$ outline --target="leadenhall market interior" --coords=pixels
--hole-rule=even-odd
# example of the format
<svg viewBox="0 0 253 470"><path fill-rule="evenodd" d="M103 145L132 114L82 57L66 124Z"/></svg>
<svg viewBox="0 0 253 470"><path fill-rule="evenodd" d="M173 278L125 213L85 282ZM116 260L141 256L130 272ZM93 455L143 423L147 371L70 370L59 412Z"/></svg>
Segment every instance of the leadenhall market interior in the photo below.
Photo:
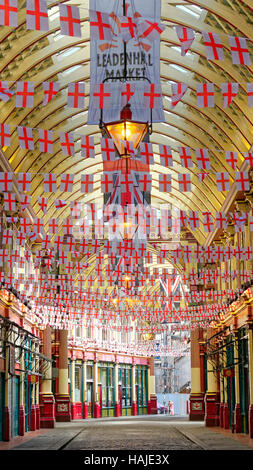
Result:
<svg viewBox="0 0 253 470"><path fill-rule="evenodd" d="M190 433L199 430L219 433L232 440L240 436L252 447L253 427L253 89L252 71L253 51L253 5L251 0L84 0L76 1L20 0L0 0L0 442L0 446L54 430L77 423L83 426L113 422L168 422L180 418Z"/></svg>

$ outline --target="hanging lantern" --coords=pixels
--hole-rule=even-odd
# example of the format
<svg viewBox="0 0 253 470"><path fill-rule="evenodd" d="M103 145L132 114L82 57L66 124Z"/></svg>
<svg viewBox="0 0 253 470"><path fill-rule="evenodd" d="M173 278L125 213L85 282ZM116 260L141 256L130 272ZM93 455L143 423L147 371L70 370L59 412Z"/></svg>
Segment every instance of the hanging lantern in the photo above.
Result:
<svg viewBox="0 0 253 470"><path fill-rule="evenodd" d="M132 113L130 104L128 104L121 110L120 121L109 123L102 123L101 126L109 138L113 139L116 148L120 156L120 157L127 158L133 156L131 152L132 149L137 149L147 133L149 132L149 122L142 122L132 121Z"/></svg>

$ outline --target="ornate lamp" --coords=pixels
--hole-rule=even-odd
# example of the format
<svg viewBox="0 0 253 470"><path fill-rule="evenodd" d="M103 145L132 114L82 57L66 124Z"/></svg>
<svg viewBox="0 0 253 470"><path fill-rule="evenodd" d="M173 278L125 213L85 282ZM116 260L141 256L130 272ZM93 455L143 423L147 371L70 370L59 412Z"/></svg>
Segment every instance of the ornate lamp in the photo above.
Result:
<svg viewBox="0 0 253 470"><path fill-rule="evenodd" d="M103 123L102 121L100 126L105 132L109 138L113 139L115 145L118 152L119 156L125 158L129 158L131 155L129 151L131 147L125 144L131 143L134 149L137 149L139 145L144 138L147 133L151 133L151 125L147 122L140 122L132 120L132 116L131 105L127 104L121 111L120 120L115 122L109 123Z"/></svg>

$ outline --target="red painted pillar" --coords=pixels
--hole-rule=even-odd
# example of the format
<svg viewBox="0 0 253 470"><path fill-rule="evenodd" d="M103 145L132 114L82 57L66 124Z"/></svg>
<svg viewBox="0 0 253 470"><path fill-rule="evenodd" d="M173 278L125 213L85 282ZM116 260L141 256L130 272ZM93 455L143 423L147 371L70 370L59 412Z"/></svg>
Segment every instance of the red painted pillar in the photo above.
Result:
<svg viewBox="0 0 253 470"><path fill-rule="evenodd" d="M11 427L10 416L9 407L7 406L5 406L4 413L4 441L10 441L11 435Z"/></svg>
<svg viewBox="0 0 253 470"><path fill-rule="evenodd" d="M34 405L31 405L31 412L30 425L30 429L31 431L35 431L36 429L36 405L32 404Z"/></svg>
<svg viewBox="0 0 253 470"><path fill-rule="evenodd" d="M119 401L119 383L118 379L119 369L119 363L117 355L115 355L115 362L114 381L115 399L115 406L114 413L115 417L120 417L121 413L121 409Z"/></svg>

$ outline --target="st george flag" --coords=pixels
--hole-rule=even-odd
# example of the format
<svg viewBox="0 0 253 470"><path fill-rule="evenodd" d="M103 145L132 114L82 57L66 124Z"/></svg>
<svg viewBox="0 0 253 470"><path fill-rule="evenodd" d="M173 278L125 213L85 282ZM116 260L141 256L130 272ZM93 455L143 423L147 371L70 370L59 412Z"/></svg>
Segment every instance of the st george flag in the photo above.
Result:
<svg viewBox="0 0 253 470"><path fill-rule="evenodd" d="M59 91L60 89L60 83L58 82L51 82L45 81L47 82L43 82L42 87L43 85L44 96L42 106L44 106L48 104L51 100L53 98L54 98Z"/></svg>
<svg viewBox="0 0 253 470"><path fill-rule="evenodd" d="M18 190L21 192L29 192L31 189L31 173L19 173L18 176Z"/></svg>
<svg viewBox="0 0 253 470"><path fill-rule="evenodd" d="M18 132L19 144L20 148L30 150L34 150L34 144L33 133L33 129L27 127L19 126L18 127Z"/></svg>
<svg viewBox="0 0 253 470"><path fill-rule="evenodd" d="M202 32L202 34L204 42L206 48L206 52L207 60L224 60L224 57L223 46L221 42L220 37L218 34L209 32Z"/></svg>
<svg viewBox="0 0 253 470"><path fill-rule="evenodd" d="M226 151L225 154L226 162L231 166L233 170L236 170L236 167L238 159L238 152L228 151Z"/></svg>
<svg viewBox="0 0 253 470"><path fill-rule="evenodd" d="M188 86L187 84L179 83L172 83L171 86L172 91L171 102L171 106L172 108L178 104L182 99L188 88Z"/></svg>
<svg viewBox="0 0 253 470"><path fill-rule="evenodd" d="M40 129L39 130L39 138L38 140L39 144L39 148L40 152L43 152L52 154L53 152L53 132L48 130Z"/></svg>
<svg viewBox="0 0 253 470"><path fill-rule="evenodd" d="M73 133L67 133L61 132L60 135L60 142L62 150L63 155L69 156L73 156L75 152L74 141L74 137Z"/></svg>
<svg viewBox="0 0 253 470"><path fill-rule="evenodd" d="M14 90L10 90L9 87L9 82L5 81L0 81L0 99L6 103L14 94L15 92Z"/></svg>
<svg viewBox="0 0 253 470"><path fill-rule="evenodd" d="M74 37L81 37L81 32L80 13L79 8L75 6L72 6L63 4L59 4L60 20L60 30L62 35L66 35Z"/></svg>
<svg viewBox="0 0 253 470"><path fill-rule="evenodd" d="M150 109L158 109L162 108L162 92L161 85L152 83L144 86L144 106Z"/></svg>
<svg viewBox="0 0 253 470"><path fill-rule="evenodd" d="M173 161L171 147L166 145L159 144L160 161L161 165L162 165L166 167L172 167L173 165Z"/></svg>
<svg viewBox="0 0 253 470"><path fill-rule="evenodd" d="M214 84L212 83L197 83L196 85L197 105L199 108L214 107Z"/></svg>
<svg viewBox="0 0 253 470"><path fill-rule="evenodd" d="M223 83L221 84L221 88L223 99L223 108L227 108L236 96L238 92L239 88L239 84L237 83Z"/></svg>
<svg viewBox="0 0 253 470"><path fill-rule="evenodd" d="M12 190L12 186L13 182L12 173L10 172L0 172L0 191L3 192L11 191Z"/></svg>
<svg viewBox="0 0 253 470"><path fill-rule="evenodd" d="M119 36L121 37L123 41L127 42L132 39L137 37L137 20L133 18L125 16L118 18L119 22L120 29Z"/></svg>
<svg viewBox="0 0 253 470"><path fill-rule="evenodd" d="M155 22L146 19L143 21L139 20L138 29L138 35L140 39L145 39L148 41L152 43L153 41L160 40L160 36L165 29L166 25L161 23Z"/></svg>
<svg viewBox="0 0 253 470"><path fill-rule="evenodd" d="M85 158L95 158L95 154L94 137L92 136L81 136L81 156Z"/></svg>
<svg viewBox="0 0 253 470"><path fill-rule="evenodd" d="M16 107L28 108L32 108L33 107L34 95L34 83L32 82L26 82L18 81L16 87Z"/></svg>
<svg viewBox="0 0 253 470"><path fill-rule="evenodd" d="M4 26L17 27L18 21L18 4L17 0L0 0L0 25Z"/></svg>
<svg viewBox="0 0 253 470"><path fill-rule="evenodd" d="M179 40L181 44L181 55L184 57L190 48L195 38L195 34L193 30L189 28L185 27L177 26L176 28L176 32Z"/></svg>
<svg viewBox="0 0 253 470"><path fill-rule="evenodd" d="M248 105L249 107L253 107L253 83L247 83L247 89L248 101Z"/></svg>
<svg viewBox="0 0 253 470"><path fill-rule="evenodd" d="M109 14L104 12L92 10L89 11L90 19L90 36L92 40L99 41L112 41L112 28L110 24L110 19Z"/></svg>
<svg viewBox="0 0 253 470"><path fill-rule="evenodd" d="M84 193L89 193L93 191L93 186L94 178L93 174L82 174L81 177L81 192Z"/></svg>
<svg viewBox="0 0 253 470"><path fill-rule="evenodd" d="M69 83L68 86L68 95L67 106L71 108L84 108L85 100L85 86L84 82L78 82L74 83Z"/></svg>
<svg viewBox="0 0 253 470"><path fill-rule="evenodd" d="M10 126L7 124L2 124L1 122L0 127L0 143L1 147L10 146Z"/></svg>
<svg viewBox="0 0 253 470"><path fill-rule="evenodd" d="M27 29L42 31L49 31L49 21L48 16L47 1L45 0L27 0L26 3L26 25Z"/></svg>
<svg viewBox="0 0 253 470"><path fill-rule="evenodd" d="M211 169L210 159L209 157L209 153L208 149L204 149L196 149L197 165L199 169Z"/></svg>
<svg viewBox="0 0 253 470"><path fill-rule="evenodd" d="M72 174L62 174L61 177L60 190L64 192L71 192L73 191L74 175Z"/></svg>
<svg viewBox="0 0 253 470"><path fill-rule="evenodd" d="M171 174L159 174L159 191L164 192L171 192L172 189L171 184Z"/></svg>
<svg viewBox="0 0 253 470"><path fill-rule="evenodd" d="M248 48L247 43L245 38L239 37L228 36L230 45L230 48L232 56L232 60L233 64L237 65L241 64L242 65L251 65L251 59Z"/></svg>
<svg viewBox="0 0 253 470"><path fill-rule="evenodd" d="M244 158L246 162L251 166L249 167L253 167L253 153L251 152L247 152L245 153L244 154Z"/></svg>

